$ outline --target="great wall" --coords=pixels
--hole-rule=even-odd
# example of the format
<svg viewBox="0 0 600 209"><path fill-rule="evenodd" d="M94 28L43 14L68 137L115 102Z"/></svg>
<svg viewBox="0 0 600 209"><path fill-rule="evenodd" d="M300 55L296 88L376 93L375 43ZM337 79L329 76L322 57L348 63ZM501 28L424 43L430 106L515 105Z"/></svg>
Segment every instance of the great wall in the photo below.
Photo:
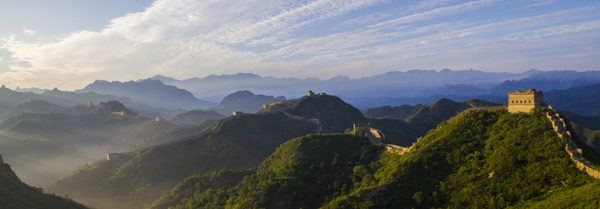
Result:
<svg viewBox="0 0 600 209"><path fill-rule="evenodd" d="M401 155L411 150L411 148L417 143L415 143L410 147L403 147L396 145L391 144L387 144L382 141L385 137L382 131L379 130L371 127L369 123L363 123L361 124L354 124L353 131L355 136L356 135L362 135L368 138L370 143L376 145L380 145L385 147L386 151L392 153Z"/></svg>
<svg viewBox="0 0 600 209"><path fill-rule="evenodd" d="M482 107L474 107L458 113L448 120L452 120L458 117L464 112L475 109L489 111L501 109L507 109L511 113L527 112L535 107L543 107L547 118L551 122L553 129L557 135L565 144L565 150L574 164L576 168L594 178L600 179L600 172L594 169L585 161L580 161L583 159L582 149L578 148L572 139L571 132L566 129L566 123L564 119L552 106L544 107L543 98L543 93L534 89L524 91L509 92L508 107L504 106ZM255 114L236 112L231 116L221 120L214 129L204 131L200 134L184 138L167 143L154 146L165 146L192 140L208 134L213 134L219 132L222 127L226 122L238 117L282 113L288 117L298 120L308 121L317 124L317 128L314 134L320 134L322 130L322 122L318 119L307 119L300 116L292 115L285 110L294 109L305 100L311 97L327 95L323 93L315 94L311 90L305 96L299 99L285 102L295 102L291 106ZM402 155L410 151L420 139L425 137L421 137L410 147L403 147L391 144L387 144L382 141L385 137L383 133L379 130L371 127L369 123L364 124L354 124L354 132L355 136L361 129L364 136L368 138L371 144L384 146L387 152ZM134 153L135 152L117 153L107 153L106 160L117 159L120 155ZM262 107L267 108L269 104Z"/></svg>
<svg viewBox="0 0 600 209"><path fill-rule="evenodd" d="M315 94L311 91L309 91L306 96L299 99L287 101L290 102L296 102L291 106L274 110L266 112L256 114L246 113L236 111L230 116L219 121L219 122L215 128L206 130L196 135L191 136L183 138L166 143L161 144L153 146L154 147L166 146L192 140L204 136L208 134L214 134L219 132L225 123L235 118L242 117L258 115L258 116L263 115L282 113L288 117L292 118L296 120L302 120L317 124L315 134L320 134L323 127L321 122L318 118L312 119L307 119L299 116L292 115L285 110L294 109L303 101L311 97L324 96L325 93ZM114 153L107 153L106 160L112 160L116 159L122 155L133 154L138 150L130 152Z"/></svg>
<svg viewBox="0 0 600 209"><path fill-rule="evenodd" d="M509 97L508 108L504 106L478 107L469 108L462 112L457 113L457 115L448 120L452 120L458 117L464 112L471 110L479 110L490 111L502 109L507 109L511 113L527 112L535 107L543 107L547 118L551 123L554 131L557 135L565 144L565 150L574 164L576 168L594 178L600 179L600 172L589 165L583 156L582 149L579 148L573 140L571 132L566 127L566 122L562 116L551 106L544 107L543 98L542 92L531 88L530 90L524 91L509 92ZM367 123L365 124L354 124L354 134L357 135L364 134L364 136L368 138L370 143L372 144L384 146L387 152L401 155L410 151L415 146L416 142L410 147L403 147L391 144L387 144L382 141L385 137L381 131L373 128ZM417 141L427 136L418 138ZM519 105L515 109L514 105Z"/></svg>
<svg viewBox="0 0 600 209"><path fill-rule="evenodd" d="M566 123L564 119L552 106L548 106L545 110L546 116L552 124L553 128L555 132L558 136L565 144L565 151L569 154L571 161L575 164L576 168L586 173L593 178L600 179L600 172L594 169L586 162L580 160L584 159L582 151L575 143L572 138L571 132L566 129Z"/></svg>

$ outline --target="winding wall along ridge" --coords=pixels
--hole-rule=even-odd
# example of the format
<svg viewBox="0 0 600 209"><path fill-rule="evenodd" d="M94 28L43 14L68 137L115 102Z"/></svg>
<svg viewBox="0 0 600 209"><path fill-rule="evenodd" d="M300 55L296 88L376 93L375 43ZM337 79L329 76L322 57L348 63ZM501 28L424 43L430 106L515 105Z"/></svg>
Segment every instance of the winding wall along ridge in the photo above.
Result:
<svg viewBox="0 0 600 209"><path fill-rule="evenodd" d="M585 162L580 161L579 159L583 159L582 149L578 148L572 139L571 133L566 128L566 123L562 116L551 106L548 106L545 112L548 120L552 123L553 129L558 136L565 144L565 150L569 155L571 160L575 165L576 168L586 173L593 178L600 179L600 172L594 169L589 165Z"/></svg>
<svg viewBox="0 0 600 209"><path fill-rule="evenodd" d="M242 117L248 115L263 115L280 113L280 112L289 117L298 120L302 120L310 122L317 124L317 129L315 130L315 134L320 134L322 130L322 124L320 120L316 118L314 119L307 119L300 116L294 116L284 110L286 110L295 108L303 101L310 97L309 96L305 96L297 100L295 104L289 107L275 110L267 112L256 114L246 114L230 116L226 118L220 120L215 129L210 130L206 130L198 134L192 136L186 137L169 142L152 146L150 147L159 147L171 145L199 138L208 134L214 134L219 132L225 123L237 117ZM117 153L107 153L106 159L109 160L117 158L121 155L133 154L140 150L134 150L136 151ZM146 149L145 147L141 149Z"/></svg>

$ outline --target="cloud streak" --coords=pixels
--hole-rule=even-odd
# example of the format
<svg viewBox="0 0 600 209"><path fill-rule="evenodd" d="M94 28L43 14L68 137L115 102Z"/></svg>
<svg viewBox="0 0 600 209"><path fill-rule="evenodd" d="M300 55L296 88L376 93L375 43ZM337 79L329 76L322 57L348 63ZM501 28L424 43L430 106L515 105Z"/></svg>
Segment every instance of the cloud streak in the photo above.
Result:
<svg viewBox="0 0 600 209"><path fill-rule="evenodd" d="M332 77L338 75L347 75L352 77L369 76L391 70L406 70L416 68L454 68L459 69L472 68L491 71L520 71L532 68L558 70L550 64L576 70L598 70L600 63L591 57L598 54L600 31L599 4L564 4L552 1L534 1L512 6L514 2L494 0L460 1L450 0L426 0L413 3L382 0L306 0L302 1L258 0L232 1L158 0L143 12L133 13L114 19L100 31L77 31L42 42L29 40L17 35L0 38L0 49L8 53L0 56L0 72L0 81L9 86L73 89L80 88L96 79L117 80L134 80L159 74L181 78L243 72L253 72L263 75L283 77ZM24 27L20 33L35 37L37 32ZM544 63L539 61L548 58L557 60Z"/></svg>

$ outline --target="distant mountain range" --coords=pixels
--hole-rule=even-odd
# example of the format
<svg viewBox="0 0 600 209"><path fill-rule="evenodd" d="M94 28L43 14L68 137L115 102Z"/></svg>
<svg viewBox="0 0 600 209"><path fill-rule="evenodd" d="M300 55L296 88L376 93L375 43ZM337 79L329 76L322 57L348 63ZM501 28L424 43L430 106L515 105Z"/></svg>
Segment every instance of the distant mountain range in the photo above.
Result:
<svg viewBox="0 0 600 209"><path fill-rule="evenodd" d="M596 116L600 116L600 82L592 85L580 86L562 90L553 90L544 92L544 100L547 104L551 105L557 109L564 110L584 115Z"/></svg>
<svg viewBox="0 0 600 209"><path fill-rule="evenodd" d="M352 79L348 77L340 76L325 80L314 78L284 78L264 77L249 73L241 73L233 75L209 76L202 78L192 78L184 80L179 80L159 75L151 78L163 81L166 85L172 85L191 91L197 98L213 97L217 95L224 95L242 89L246 89L253 92L268 95L283 95L287 97L292 97L308 90L312 90L316 92L324 92L345 97L407 97L420 96L423 89L436 88L449 84L463 84L487 88L507 80L520 79L539 72L535 70L515 74L511 73L494 73L472 70L460 71L444 70L440 71L430 70L412 70L405 72L390 72L377 76ZM422 95L427 96L432 94Z"/></svg>
<svg viewBox="0 0 600 209"><path fill-rule="evenodd" d="M11 90L7 88L0 88L0 115L4 115L14 107L28 100L39 101L45 101L59 106L68 107L78 105L87 105L91 102L93 104L98 104L101 102L116 100L139 113L143 114L149 117L155 117L167 112L169 110L156 108L144 103L134 101L128 98L109 95L100 94L92 92L77 93L65 91L61 91L57 89L46 91L41 94L30 92L19 92Z"/></svg>
<svg viewBox="0 0 600 209"><path fill-rule="evenodd" d="M489 94L500 96L506 94L506 92L533 88L544 91L565 89L592 84L600 82L600 71L589 71L585 72L567 71L550 71L548 72L542 72L534 74L520 80L507 80L489 89Z"/></svg>
<svg viewBox="0 0 600 209"><path fill-rule="evenodd" d="M246 89L255 93L270 95L283 95L289 98L293 98L300 93L309 90L337 95L359 108L364 110L369 108L387 105L396 106L406 104L412 105L421 104L430 104L443 97L462 102L472 98L476 98L496 102L506 99L507 92L522 89L535 88L542 91L559 90L600 82L600 71L577 72L573 71L544 71L532 70L521 73L497 73L472 70L459 71L447 70L438 71L430 70L413 70L405 72L389 72L381 75L353 79L346 77L340 76L325 80L314 78L285 78L263 77L254 74L242 73L232 75L210 76L203 78L192 78L184 80L179 80L159 75L150 78L163 81L166 85L172 85L190 91L198 98L204 98L217 102L230 92Z"/></svg>
<svg viewBox="0 0 600 209"><path fill-rule="evenodd" d="M545 71L531 70L521 73L500 73L471 70L454 71L446 69L441 71L429 70L412 70L404 72L391 72L370 77L352 78L340 76L328 79L306 78L285 78L263 77L250 73L241 73L230 75L213 75L202 78L191 78L183 80L157 75L151 78L125 82L97 80L74 93L99 94L121 98L127 98L134 102L146 104L153 108L176 109L190 110L195 109L212 109L223 114L234 111L252 112L260 107L261 103L268 103L286 98L293 98L307 91L322 92L338 96L361 110L388 105L391 106L425 104L431 104L442 97L461 102L475 98L497 103L506 100L507 92L535 88L542 91L561 90L600 82L600 71L577 72L573 71ZM118 100L143 114L149 115L157 111L147 108L140 108L130 102ZM281 95L274 99L256 95ZM49 99L43 99L61 105L65 105ZM7 108L0 103L0 111ZM32 88L35 92L44 90ZM23 92L23 94L33 94L33 92ZM56 89L45 93L58 91ZM224 101L226 95L231 95ZM251 92L254 96L247 93Z"/></svg>
<svg viewBox="0 0 600 209"><path fill-rule="evenodd" d="M82 89L74 91L77 93L93 92L121 97L127 97L132 99L132 100L152 105L152 106L160 108L176 109L178 108L191 110L200 108L205 109L214 106L213 103L203 100L199 100L186 90L177 88L178 87L163 84L161 81L152 79L144 79L146 80L137 81L121 82L115 81L111 82L98 80Z"/></svg>

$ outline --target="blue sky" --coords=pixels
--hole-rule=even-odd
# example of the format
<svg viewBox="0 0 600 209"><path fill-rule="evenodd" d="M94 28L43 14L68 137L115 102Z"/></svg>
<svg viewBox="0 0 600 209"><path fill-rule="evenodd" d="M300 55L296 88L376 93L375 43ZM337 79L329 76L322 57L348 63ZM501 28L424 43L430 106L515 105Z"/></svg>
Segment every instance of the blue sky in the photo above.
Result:
<svg viewBox="0 0 600 209"><path fill-rule="evenodd" d="M520 72L535 68L541 70L600 70L600 2L577 0L433 0L411 1L389 0L202 0L135 1L23 0L21 1L0 1L0 83L12 87L35 87L71 90L81 88L97 79L126 81L149 77L160 74L181 79L219 74L250 72L264 76L287 77L311 77L328 78L340 75L354 78L375 75L390 71L404 71L414 69L473 69L492 72Z"/></svg>

